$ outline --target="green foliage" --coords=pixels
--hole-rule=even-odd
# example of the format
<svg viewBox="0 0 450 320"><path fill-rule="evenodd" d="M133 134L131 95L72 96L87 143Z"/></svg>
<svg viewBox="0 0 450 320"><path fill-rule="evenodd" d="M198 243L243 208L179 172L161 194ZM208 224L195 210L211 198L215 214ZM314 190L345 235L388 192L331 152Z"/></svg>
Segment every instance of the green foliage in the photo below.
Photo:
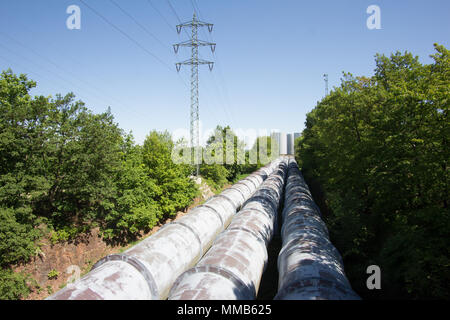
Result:
<svg viewBox="0 0 450 320"><path fill-rule="evenodd" d="M9 269L0 269L0 300L18 300L26 297L30 294L30 289L27 283L29 279L29 277L21 273L16 273Z"/></svg>
<svg viewBox="0 0 450 320"><path fill-rule="evenodd" d="M16 212L14 209L0 207L0 267L5 267L12 263L28 261L29 257L33 255L35 251L34 241L38 238L40 232L28 224L23 224L17 221Z"/></svg>
<svg viewBox="0 0 450 320"><path fill-rule="evenodd" d="M57 270L53 269L47 274L47 276L49 280L56 279L58 278L59 274L59 272Z"/></svg>
<svg viewBox="0 0 450 320"><path fill-rule="evenodd" d="M227 177L229 173L228 174L228 170L222 165L216 164L207 165L205 164L200 167L200 175L206 179L208 183L208 185L213 187L216 190L220 190L224 185L228 183Z"/></svg>
<svg viewBox="0 0 450 320"><path fill-rule="evenodd" d="M53 292L53 289L51 285L47 285L47 292L49 295L53 294L54 290Z"/></svg>
<svg viewBox="0 0 450 320"><path fill-rule="evenodd" d="M264 166L275 159L275 158L279 156L278 152L279 148L277 141L272 141L272 138L269 136L266 137L258 137L255 142L253 146L249 152L249 157L253 157L252 162L256 159L257 164L253 166L252 165L250 170L255 170ZM272 155L272 150L276 150L277 152L276 154Z"/></svg>
<svg viewBox="0 0 450 320"><path fill-rule="evenodd" d="M250 151L245 149L245 143L240 140L232 129L228 126L223 127L217 126L214 132L207 141L207 145L204 151L208 156L203 159L204 163L201 165L200 172L203 177L208 180L208 183L218 191L227 183L232 182L236 182L240 176L254 172L257 168L257 165L250 164L250 158L249 160Z"/></svg>
<svg viewBox="0 0 450 320"><path fill-rule="evenodd" d="M55 227L59 228L75 221L79 224L88 223L96 218L99 211L109 207L115 190L114 182L111 178L120 162L119 155L119 142L121 138L121 132L113 122L112 116L109 112L98 115L94 115L83 107L82 103L72 103L73 97L69 95L64 98L58 98L56 102L56 110L52 111L48 130L49 136L46 145L46 151L44 165L49 187L44 196L40 198L36 208L41 212L46 213Z"/></svg>
<svg viewBox="0 0 450 320"><path fill-rule="evenodd" d="M166 217L171 217L175 215L177 211L189 206L195 196L198 195L198 188L194 181L189 176L189 167L185 165L172 163L172 150L174 146L170 136L167 132L161 133L153 131L147 137L144 143L142 151L144 168L149 176L160 187L155 190L155 200L159 203L162 214Z"/></svg>
<svg viewBox="0 0 450 320"><path fill-rule="evenodd" d="M245 157L244 144L232 130L229 126L222 127L218 125L213 133L207 141L207 151L210 147L212 156L217 156L218 162L214 160L214 164L223 166L227 171L226 179L229 181L233 181L237 176L243 172L245 165ZM221 180L213 181L218 185L222 184ZM216 155L215 153L217 151L222 154ZM225 172L220 169L215 169L218 170Z"/></svg>
<svg viewBox="0 0 450 320"><path fill-rule="evenodd" d="M115 179L117 191L117 197L114 201L114 205L105 216L105 224L102 228L104 237L108 239L128 239L137 237L139 231L147 231L153 227L162 217L162 211L155 199L161 187L155 183L155 179L150 178L143 162L143 158L142 147L133 144L132 136L128 136L122 141L121 154L121 165L118 169L115 175Z"/></svg>
<svg viewBox="0 0 450 320"><path fill-rule="evenodd" d="M54 230L50 232L50 240L52 244L71 241L75 239L76 239L77 236L90 230L90 226L86 225L76 226L78 225L66 225L57 230Z"/></svg>
<svg viewBox="0 0 450 320"><path fill-rule="evenodd" d="M296 156L313 191L326 216L330 228L332 240L343 255L347 273L355 289L365 297L372 297L376 294L365 289L365 268L372 263L380 265L385 279L382 297L448 298L449 251L449 233L450 227L448 202L449 186L448 160L450 156L448 141L450 135L448 118L450 89L450 67L449 51L442 46L435 45L436 54L432 55L434 63L430 65L422 65L417 58L408 53L397 53L389 57L377 55L375 75L369 78L345 74L341 85L320 102L308 115L302 137L296 140L297 151Z"/></svg>

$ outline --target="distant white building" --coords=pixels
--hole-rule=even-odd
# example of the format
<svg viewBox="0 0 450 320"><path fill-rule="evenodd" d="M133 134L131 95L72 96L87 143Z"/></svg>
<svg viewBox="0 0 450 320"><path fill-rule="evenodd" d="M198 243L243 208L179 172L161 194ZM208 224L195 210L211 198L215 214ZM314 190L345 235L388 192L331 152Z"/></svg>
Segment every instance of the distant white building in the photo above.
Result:
<svg viewBox="0 0 450 320"><path fill-rule="evenodd" d="M302 134L298 133L292 133L287 134L282 132L272 132L271 135L272 140L276 143L277 143L279 147L279 151L280 155L295 155L295 139L299 137Z"/></svg>
<svg viewBox="0 0 450 320"><path fill-rule="evenodd" d="M282 132L281 134L280 132L280 145L279 143L280 149L280 155L284 155L287 154L287 134Z"/></svg>
<svg viewBox="0 0 450 320"><path fill-rule="evenodd" d="M287 154L292 155L294 155L294 139L293 134L287 134Z"/></svg>

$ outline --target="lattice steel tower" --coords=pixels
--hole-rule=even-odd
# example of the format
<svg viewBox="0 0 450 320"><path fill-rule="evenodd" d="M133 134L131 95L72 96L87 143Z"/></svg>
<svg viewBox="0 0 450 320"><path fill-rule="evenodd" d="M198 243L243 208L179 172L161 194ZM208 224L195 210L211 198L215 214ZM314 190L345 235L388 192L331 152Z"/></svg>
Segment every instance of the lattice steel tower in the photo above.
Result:
<svg viewBox="0 0 450 320"><path fill-rule="evenodd" d="M324 76L325 84L325 95L327 96L329 91L328 84L328 74L326 74L322 75Z"/></svg>
<svg viewBox="0 0 450 320"><path fill-rule="evenodd" d="M191 39L174 45L175 53L178 53L179 47L191 47L191 59L181 62L176 63L176 67L178 72L180 71L182 65L191 65L191 96L190 119L190 136L191 148L193 148L192 159L192 163L197 165L196 174L198 177L199 173L199 165L202 160L200 153L199 119L199 88L198 65L207 63L211 72L213 68L214 62L199 59L198 54L198 46L210 46L212 52L214 52L216 44L204 41L198 39L198 28L207 26L210 33L213 31L213 24L203 22L198 20L194 11L193 20L176 26L178 34L180 34L183 28L191 28Z"/></svg>

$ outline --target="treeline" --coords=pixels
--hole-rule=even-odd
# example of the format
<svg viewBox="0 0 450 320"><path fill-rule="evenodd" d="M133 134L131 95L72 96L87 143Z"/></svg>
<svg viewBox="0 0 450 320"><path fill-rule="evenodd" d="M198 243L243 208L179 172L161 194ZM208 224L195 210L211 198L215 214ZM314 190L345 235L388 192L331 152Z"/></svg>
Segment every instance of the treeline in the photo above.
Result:
<svg viewBox="0 0 450 320"><path fill-rule="evenodd" d="M200 175L206 179L213 188L219 189L227 183L234 183L260 168L276 158L278 154L272 155L271 140L271 136L263 137L257 137L252 147L247 150L245 144L229 126L222 127L218 125L207 141L205 147L201 149L202 159L200 169Z"/></svg>
<svg viewBox="0 0 450 320"><path fill-rule="evenodd" d="M450 261L449 166L450 152L449 145L450 129L448 117L450 102L450 52L443 46L436 44L431 64L422 64L410 53L396 53L388 57L377 54L375 74L371 77L357 77L345 73L340 87L336 88L307 115L306 127L302 135L296 142L296 157L317 201L321 207L330 230L332 241L343 255L346 272L355 290L364 298L394 298L449 299ZM366 268L371 265L380 265L382 283L381 290L369 291L366 286L367 275Z"/></svg>
<svg viewBox="0 0 450 320"><path fill-rule="evenodd" d="M0 79L0 299L15 299L25 296L28 291L26 275L12 273L11 266L25 262L40 253L39 240L46 235L54 243L72 240L98 226L105 241L124 244L137 238L165 219L172 217L179 211L188 207L199 193L198 187L192 178L193 167L189 164L177 164L172 161L172 152L175 145L170 134L152 131L146 138L143 145L136 145L131 134L124 133L115 122L109 110L101 114L94 114L71 94L54 98L41 96L32 97L29 91L37 85L25 75L18 76L10 70L2 72ZM256 166L214 164L201 166L201 173L218 190L225 185L254 170Z"/></svg>

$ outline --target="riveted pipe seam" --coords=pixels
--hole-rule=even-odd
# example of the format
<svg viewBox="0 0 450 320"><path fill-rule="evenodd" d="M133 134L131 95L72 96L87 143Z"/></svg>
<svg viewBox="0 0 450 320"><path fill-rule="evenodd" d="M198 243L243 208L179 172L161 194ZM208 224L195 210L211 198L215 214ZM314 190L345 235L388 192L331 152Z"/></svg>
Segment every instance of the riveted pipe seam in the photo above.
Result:
<svg viewBox="0 0 450 320"><path fill-rule="evenodd" d="M178 221L174 221L170 223L172 224L176 224L180 225L184 227L193 233L199 244L199 249L200 247L199 253L199 257L202 257L204 252L203 251L203 243L198 234L192 227L182 222Z"/></svg>
<svg viewBox="0 0 450 320"><path fill-rule="evenodd" d="M201 205L195 208L205 208L209 209L213 212L214 212L221 222L222 227L224 226L224 222L222 217L217 210L217 209L209 205L205 204Z"/></svg>
<svg viewBox="0 0 450 320"><path fill-rule="evenodd" d="M249 176L243 180L250 182L254 187L253 191L254 189L255 191L258 187L256 183L255 183L253 179L250 178L254 178L254 176Z"/></svg>
<svg viewBox="0 0 450 320"><path fill-rule="evenodd" d="M135 257L122 254L111 254L101 259L96 263L93 266L91 270L94 270L98 268L102 265L108 262L113 261L118 261L129 264L138 270L142 275L145 279L147 283L151 293L154 298L158 296L156 289L156 283L152 275L142 262L135 258Z"/></svg>
<svg viewBox="0 0 450 320"><path fill-rule="evenodd" d="M236 186L240 186L240 185L244 186L248 191L250 195L253 191L247 184L241 181L236 183L230 188L234 188Z"/></svg>
<svg viewBox="0 0 450 320"><path fill-rule="evenodd" d="M213 196L216 198L223 198L230 202L237 210L239 207L240 206L237 206L235 202L229 197L223 194L221 194Z"/></svg>
<svg viewBox="0 0 450 320"><path fill-rule="evenodd" d="M203 274L201 275L213 274L233 283L234 288L239 288L239 292L242 299L247 300L251 300L255 293L255 289L245 283L236 275L232 272L220 266L214 265L203 265L201 266L197 266L186 271L183 275L183 277L179 276L172 287L173 288L177 288L181 286L182 282L186 280L187 277L194 275ZM173 293L171 288L171 291L169 295L169 299L177 298L175 293Z"/></svg>

